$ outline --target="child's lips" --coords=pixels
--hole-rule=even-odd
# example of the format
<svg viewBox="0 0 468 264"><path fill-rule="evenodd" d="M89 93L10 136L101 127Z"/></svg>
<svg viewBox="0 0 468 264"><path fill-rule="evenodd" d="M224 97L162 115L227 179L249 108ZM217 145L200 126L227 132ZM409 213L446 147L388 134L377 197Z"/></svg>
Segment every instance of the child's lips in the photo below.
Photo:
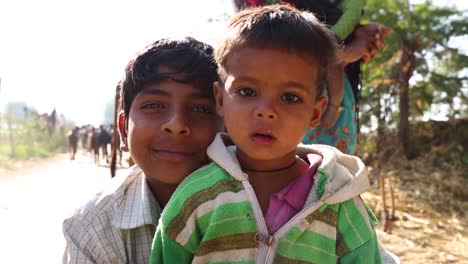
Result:
<svg viewBox="0 0 468 264"><path fill-rule="evenodd" d="M274 136L269 133L253 133L250 137L252 140L254 142L261 145L270 145L276 140Z"/></svg>

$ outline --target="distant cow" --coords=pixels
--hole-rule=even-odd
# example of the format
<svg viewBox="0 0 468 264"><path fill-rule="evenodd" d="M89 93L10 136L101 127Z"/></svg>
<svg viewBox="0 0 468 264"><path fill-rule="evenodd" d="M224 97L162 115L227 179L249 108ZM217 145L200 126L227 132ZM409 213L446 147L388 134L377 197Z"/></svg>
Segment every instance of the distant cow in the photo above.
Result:
<svg viewBox="0 0 468 264"><path fill-rule="evenodd" d="M105 159L106 163L109 163L108 155L108 151L107 150L108 146L111 142L112 137L110 132L102 125L101 125L99 129L97 129L93 127L92 130L91 143L91 147L94 157L94 161L96 164L100 164L100 159L101 155L100 155L102 152L102 158Z"/></svg>
<svg viewBox="0 0 468 264"><path fill-rule="evenodd" d="M77 148L79 137L79 127L74 127L73 130L68 133L68 139L69 151L71 152L71 156L70 159L73 160L75 159L76 151L77 153Z"/></svg>

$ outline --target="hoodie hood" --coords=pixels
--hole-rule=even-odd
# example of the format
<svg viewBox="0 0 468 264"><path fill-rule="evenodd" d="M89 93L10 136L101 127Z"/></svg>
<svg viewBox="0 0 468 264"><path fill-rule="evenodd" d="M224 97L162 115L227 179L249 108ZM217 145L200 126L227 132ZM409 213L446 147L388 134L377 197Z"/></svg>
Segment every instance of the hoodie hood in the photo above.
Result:
<svg viewBox="0 0 468 264"><path fill-rule="evenodd" d="M302 156L310 153L314 153L322 156L322 163L319 167L318 171L314 178L313 192L308 197L306 204L320 199L326 204L335 204L343 202L363 193L370 188L367 171L364 164L361 159L355 156L345 154L333 147L326 145L315 144L311 145L300 144L297 148L297 155Z"/></svg>
<svg viewBox="0 0 468 264"><path fill-rule="evenodd" d="M367 172L363 163L358 157L345 154L333 147L326 145L320 145L316 144L310 145L300 144L297 148L297 155L302 156L312 153L317 154L322 156L322 162L314 178L314 183L308 198L307 197L306 205L319 200L330 205L346 201L368 190L370 186L368 179ZM237 180L242 181L248 180L248 175L243 172L236 156L236 148L227 133L218 133L212 143L207 150L208 155L212 160L218 164Z"/></svg>

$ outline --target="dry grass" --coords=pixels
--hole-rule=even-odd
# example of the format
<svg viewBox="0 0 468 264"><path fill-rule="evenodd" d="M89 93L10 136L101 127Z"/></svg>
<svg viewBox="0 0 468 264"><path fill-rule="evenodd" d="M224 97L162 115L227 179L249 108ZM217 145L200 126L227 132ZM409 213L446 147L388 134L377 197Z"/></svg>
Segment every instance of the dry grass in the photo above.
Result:
<svg viewBox="0 0 468 264"><path fill-rule="evenodd" d="M382 212L382 197L378 184L379 177L384 177L388 183L389 178L394 179L394 189L396 204L396 215L398 219L395 223L391 235L382 231L384 222L381 218L378 235L380 240L385 247L399 256L403 263L468 263L468 212L466 167L460 157L463 153L463 149L453 144L449 146L437 146L414 160L408 161L396 153L387 158L385 163L379 164L373 161L374 167L369 167L373 188L362 197L379 217ZM389 192L387 188L387 198Z"/></svg>

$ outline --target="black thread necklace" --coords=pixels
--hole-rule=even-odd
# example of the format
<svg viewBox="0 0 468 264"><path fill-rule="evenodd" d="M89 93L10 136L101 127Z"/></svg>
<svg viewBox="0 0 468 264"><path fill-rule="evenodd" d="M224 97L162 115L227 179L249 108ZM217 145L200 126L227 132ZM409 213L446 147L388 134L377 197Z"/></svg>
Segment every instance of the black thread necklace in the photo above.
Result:
<svg viewBox="0 0 468 264"><path fill-rule="evenodd" d="M245 168L243 167L242 169L245 171L251 172L266 173L278 172L281 171L286 170L292 167L296 164L299 159L299 158L296 157L293 162L288 165L287 166L275 169L267 170L260 170Z"/></svg>

